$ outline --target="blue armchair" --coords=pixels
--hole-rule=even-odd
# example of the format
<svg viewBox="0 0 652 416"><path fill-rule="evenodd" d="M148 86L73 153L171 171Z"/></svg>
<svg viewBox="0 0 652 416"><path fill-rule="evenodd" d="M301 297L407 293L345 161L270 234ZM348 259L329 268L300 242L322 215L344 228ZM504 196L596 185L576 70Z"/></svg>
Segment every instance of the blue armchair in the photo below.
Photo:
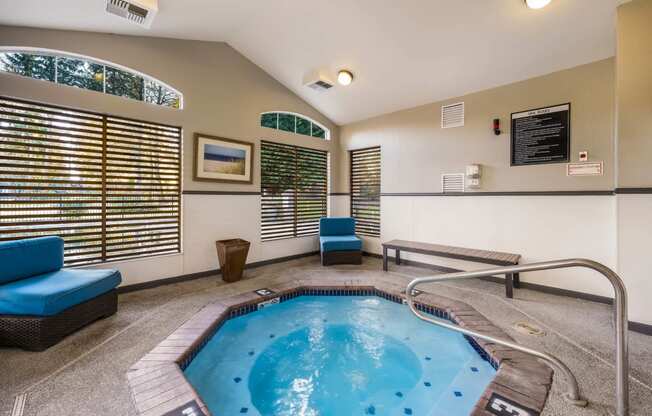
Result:
<svg viewBox="0 0 652 416"><path fill-rule="evenodd" d="M323 266L334 264L361 264L361 258L362 242L355 234L355 219L350 217L324 217L320 219L319 233L321 260Z"/></svg>
<svg viewBox="0 0 652 416"><path fill-rule="evenodd" d="M82 269L63 268L63 240L59 237L42 237L0 243L0 346L13 346L38 351L44 350L78 329L98 319L114 314L117 310L117 297L116 288L121 282L121 276L118 270Z"/></svg>

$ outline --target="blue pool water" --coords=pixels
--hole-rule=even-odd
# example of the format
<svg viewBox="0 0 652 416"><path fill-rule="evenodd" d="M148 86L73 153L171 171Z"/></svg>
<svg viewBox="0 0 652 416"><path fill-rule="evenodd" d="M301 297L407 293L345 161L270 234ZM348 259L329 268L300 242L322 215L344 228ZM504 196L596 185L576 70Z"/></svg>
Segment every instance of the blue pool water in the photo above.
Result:
<svg viewBox="0 0 652 416"><path fill-rule="evenodd" d="M227 321L185 370L186 376L215 416L249 415L300 416L411 415L445 416L468 415L495 373L490 364L481 358L461 335L424 322L412 315L406 306L375 297L355 296L302 296L297 298Z"/></svg>

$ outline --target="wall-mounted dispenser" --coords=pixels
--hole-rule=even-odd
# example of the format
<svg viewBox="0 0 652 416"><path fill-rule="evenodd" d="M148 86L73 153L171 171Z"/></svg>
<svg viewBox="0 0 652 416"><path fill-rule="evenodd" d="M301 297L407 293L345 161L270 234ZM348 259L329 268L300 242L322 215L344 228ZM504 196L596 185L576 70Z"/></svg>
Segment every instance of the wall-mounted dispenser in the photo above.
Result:
<svg viewBox="0 0 652 416"><path fill-rule="evenodd" d="M466 183L469 188L480 188L480 180L482 172L481 164L471 164L466 166Z"/></svg>

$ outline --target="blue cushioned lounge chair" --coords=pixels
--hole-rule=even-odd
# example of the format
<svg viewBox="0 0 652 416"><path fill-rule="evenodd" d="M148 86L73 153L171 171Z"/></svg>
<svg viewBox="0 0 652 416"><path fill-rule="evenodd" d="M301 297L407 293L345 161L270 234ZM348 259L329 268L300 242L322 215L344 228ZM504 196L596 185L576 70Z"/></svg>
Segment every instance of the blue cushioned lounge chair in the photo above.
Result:
<svg viewBox="0 0 652 416"><path fill-rule="evenodd" d="M63 240L59 237L41 237L0 243L0 346L12 346L37 351L43 350L55 344L74 331L98 319L112 315L117 311L117 297L116 288L121 282L120 271L109 269L81 269L63 268Z"/></svg>
<svg viewBox="0 0 652 416"><path fill-rule="evenodd" d="M355 234L355 219L350 217L324 217L320 219L320 227L319 231L320 241L321 265L342 264L361 264L361 256L362 242Z"/></svg>

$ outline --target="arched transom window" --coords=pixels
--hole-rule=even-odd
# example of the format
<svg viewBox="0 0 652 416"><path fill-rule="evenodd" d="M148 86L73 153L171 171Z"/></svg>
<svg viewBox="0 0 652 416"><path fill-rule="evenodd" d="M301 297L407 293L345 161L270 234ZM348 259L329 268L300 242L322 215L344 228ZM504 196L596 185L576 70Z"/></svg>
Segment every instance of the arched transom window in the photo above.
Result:
<svg viewBox="0 0 652 416"><path fill-rule="evenodd" d="M118 65L88 57L48 50L0 47L0 71L16 74L32 78L123 97L158 105L175 108L182 108L182 94L173 88L158 80L133 70Z"/></svg>
<svg viewBox="0 0 652 416"><path fill-rule="evenodd" d="M311 119L305 116L295 113L279 111L261 113L260 126L298 134L329 140L330 140L330 131L322 125Z"/></svg>

